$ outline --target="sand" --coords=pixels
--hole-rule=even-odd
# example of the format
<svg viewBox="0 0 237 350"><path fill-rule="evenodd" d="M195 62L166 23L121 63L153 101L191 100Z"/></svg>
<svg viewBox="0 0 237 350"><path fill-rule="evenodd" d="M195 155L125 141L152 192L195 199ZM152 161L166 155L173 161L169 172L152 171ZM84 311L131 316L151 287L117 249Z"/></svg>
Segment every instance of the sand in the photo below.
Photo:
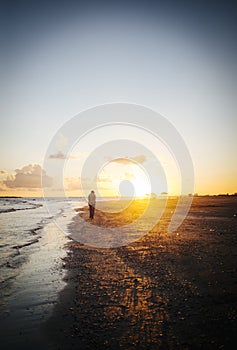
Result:
<svg viewBox="0 0 237 350"><path fill-rule="evenodd" d="M168 235L167 230L175 205L175 200L169 201L166 211L159 223L147 234L139 240L124 247L105 249L89 247L72 240L67 246L68 254L64 261L67 272L65 280L68 284L61 293L53 314L42 328L51 343L55 343L55 349L205 349L232 349L237 339L236 333L237 295L236 270L237 244L237 197L197 197L194 201L189 214L178 231ZM104 227L118 227L139 216L145 205L141 200L121 214L107 214L102 211L103 207L111 207L112 203L103 203L95 213L94 224ZM85 208L74 217L70 227L72 233L77 231L81 218L88 220L88 209Z"/></svg>

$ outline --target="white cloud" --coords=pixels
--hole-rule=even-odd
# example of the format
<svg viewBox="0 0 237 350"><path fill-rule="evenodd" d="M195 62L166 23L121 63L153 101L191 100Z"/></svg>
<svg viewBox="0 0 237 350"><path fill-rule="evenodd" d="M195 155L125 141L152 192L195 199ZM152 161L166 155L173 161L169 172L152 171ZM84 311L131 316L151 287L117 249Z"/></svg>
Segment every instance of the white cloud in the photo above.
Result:
<svg viewBox="0 0 237 350"><path fill-rule="evenodd" d="M48 187L52 187L53 179L47 175L46 176L46 172L42 169L40 165L36 164L30 164L20 169L16 169L15 172L17 174L7 176L7 179L1 182L8 188L40 188L42 187L41 183L41 179L43 178L44 184L44 186Z"/></svg>

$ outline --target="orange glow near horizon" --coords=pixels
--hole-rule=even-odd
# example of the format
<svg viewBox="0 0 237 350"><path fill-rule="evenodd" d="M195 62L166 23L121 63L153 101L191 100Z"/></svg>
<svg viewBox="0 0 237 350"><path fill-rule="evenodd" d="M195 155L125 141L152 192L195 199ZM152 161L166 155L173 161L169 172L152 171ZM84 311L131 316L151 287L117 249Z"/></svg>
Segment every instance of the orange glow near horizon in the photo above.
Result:
<svg viewBox="0 0 237 350"><path fill-rule="evenodd" d="M220 190L216 189L214 185L209 185L203 186L203 191L198 191L198 187L194 192L201 196L204 195L210 195L227 194L231 195L237 193L237 187L234 182L232 185L228 184L228 186L223 185ZM8 197L12 196L21 197L44 197L42 189L34 189L30 190L24 189L10 189L8 190L0 191L0 197ZM81 190L66 190L64 194L68 197L85 197ZM109 189L103 188L100 192L100 197L115 197L119 195ZM147 194L145 188L138 192L137 197ZM178 193L167 193L172 196L180 195ZM57 193L55 191L55 197L57 197ZM88 194L90 190L88 187ZM139 185L139 182L136 184Z"/></svg>
<svg viewBox="0 0 237 350"><path fill-rule="evenodd" d="M133 164L125 167L120 166L120 164L110 164L101 171L97 179L97 196L102 197L119 197L121 194L126 197L126 188L120 195L119 190L119 184L125 180L128 180L135 188L135 197L141 197L154 192L158 195L161 194L156 191L151 191L148 180L140 167ZM204 176L203 174L199 177L197 173L194 193L201 195L235 194L237 190L236 176L230 174L227 179L219 175L210 179L210 176ZM10 174L6 175L1 175L0 182L0 197L8 196L31 197L43 197L43 190L40 188L8 188L4 183L7 177L14 178L15 174ZM78 177L69 177L65 179L65 194L69 197L83 197L87 195L92 188L87 185L83 194L80 182ZM168 184L168 195L173 196L181 194L178 190L179 186L177 176L174 176L174 180ZM57 191L52 191L52 196L58 196Z"/></svg>

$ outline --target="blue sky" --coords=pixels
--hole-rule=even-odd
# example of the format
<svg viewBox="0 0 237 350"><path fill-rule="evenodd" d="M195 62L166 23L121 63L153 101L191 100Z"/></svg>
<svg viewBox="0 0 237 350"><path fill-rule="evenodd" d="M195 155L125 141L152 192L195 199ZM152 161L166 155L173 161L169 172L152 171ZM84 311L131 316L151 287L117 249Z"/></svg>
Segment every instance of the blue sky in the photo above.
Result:
<svg viewBox="0 0 237 350"><path fill-rule="evenodd" d="M128 102L142 105L152 108L167 118L176 128L185 140L192 157L196 173L197 191L202 193L218 191L218 183L220 192L232 192L237 190L236 181L237 172L236 163L236 99L237 73L236 6L231 1L221 2L201 1L197 3L168 1L162 2L107 2L53 1L47 2L29 1L1 2L1 53L2 62L1 69L1 130L0 145L2 152L0 170L4 170L13 175L15 169L33 163L42 164L47 147L57 130L73 116L86 109L97 105L114 102Z"/></svg>

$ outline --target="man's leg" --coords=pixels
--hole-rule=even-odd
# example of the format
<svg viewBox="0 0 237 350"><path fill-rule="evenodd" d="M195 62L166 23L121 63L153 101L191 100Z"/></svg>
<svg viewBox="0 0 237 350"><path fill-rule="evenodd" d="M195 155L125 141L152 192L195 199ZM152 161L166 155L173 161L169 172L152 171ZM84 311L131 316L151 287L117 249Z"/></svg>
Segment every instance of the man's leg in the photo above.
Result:
<svg viewBox="0 0 237 350"><path fill-rule="evenodd" d="M95 209L93 205L92 207L92 219L94 217L94 213Z"/></svg>
<svg viewBox="0 0 237 350"><path fill-rule="evenodd" d="M92 212L93 208L92 205L89 205L89 218L93 218Z"/></svg>

